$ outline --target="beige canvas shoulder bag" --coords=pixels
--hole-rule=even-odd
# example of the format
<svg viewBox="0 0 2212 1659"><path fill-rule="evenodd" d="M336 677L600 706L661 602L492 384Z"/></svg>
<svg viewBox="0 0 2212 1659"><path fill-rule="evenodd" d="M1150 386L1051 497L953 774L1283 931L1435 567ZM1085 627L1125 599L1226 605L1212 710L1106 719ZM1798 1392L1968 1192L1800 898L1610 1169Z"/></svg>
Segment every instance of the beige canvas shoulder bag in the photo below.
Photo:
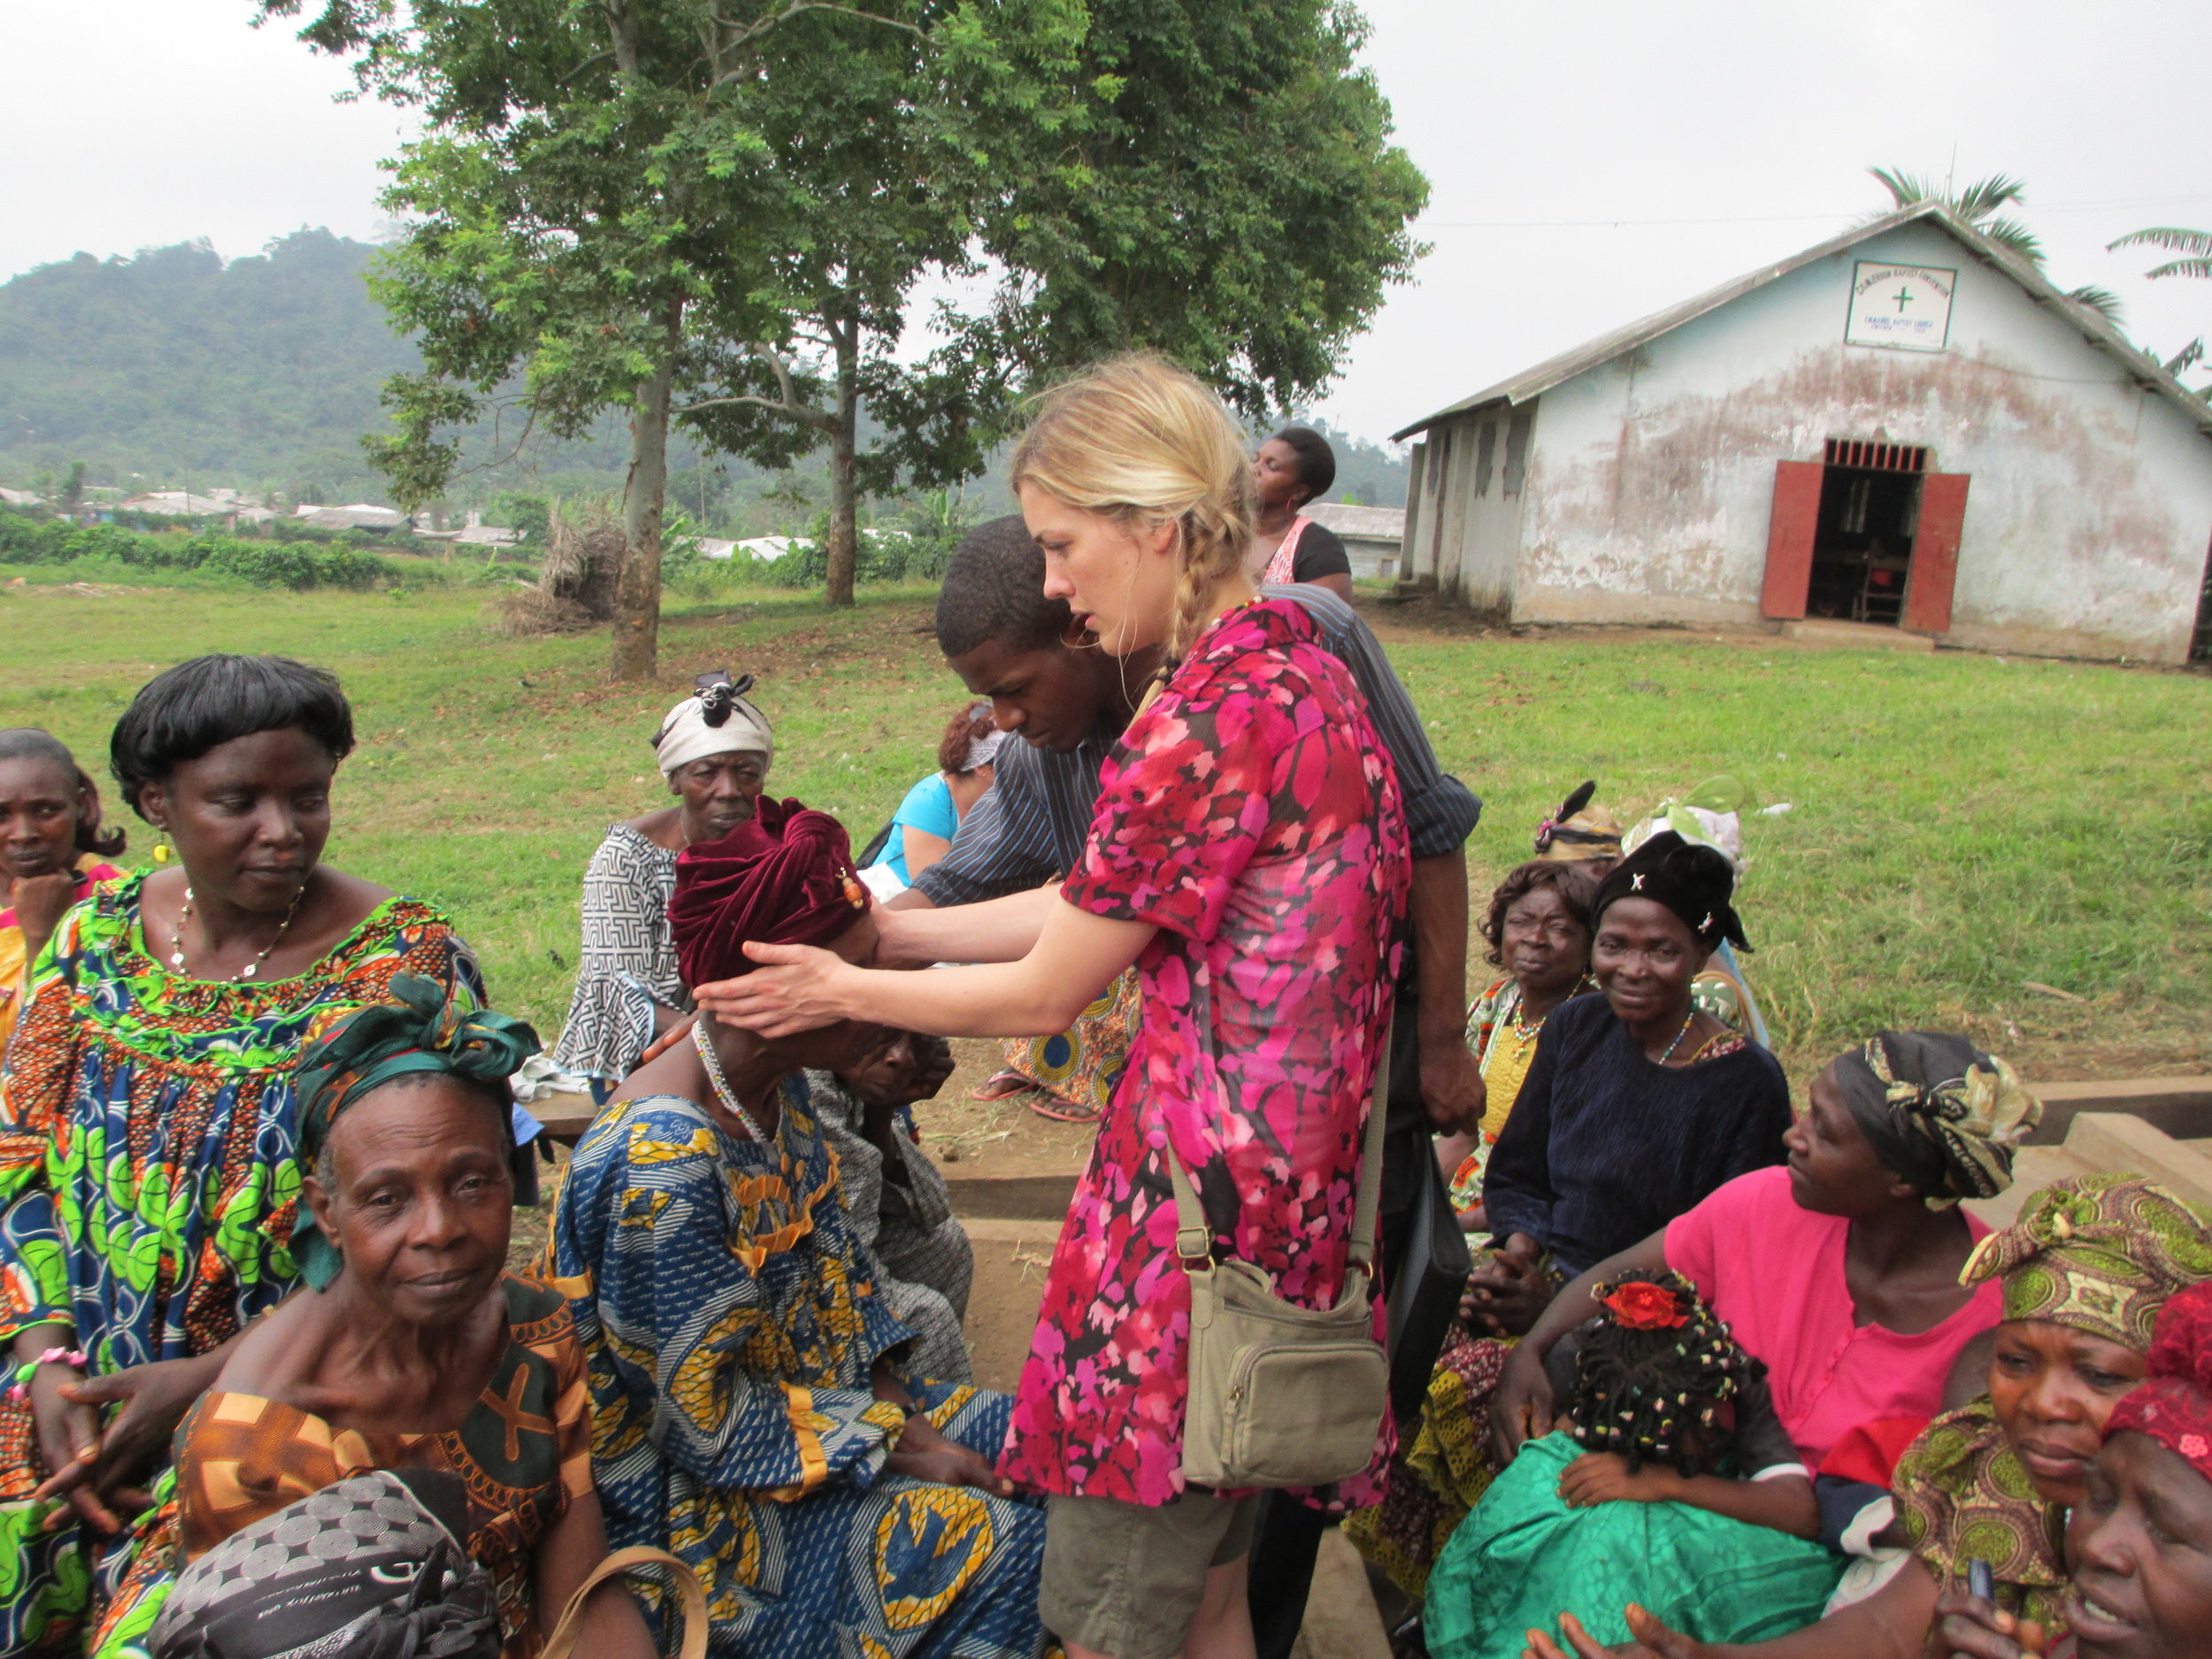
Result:
<svg viewBox="0 0 2212 1659"><path fill-rule="evenodd" d="M1371 1301L1391 1041L1386 1026L1374 1076L1362 1152L1344 1286L1334 1306L1318 1310L1301 1308L1277 1296L1271 1276L1249 1262L1212 1259L1211 1234L1192 1181L1170 1144L1168 1163L1178 1213L1177 1250L1191 1288L1188 1386L1182 1463L1186 1482L1216 1489L1320 1486L1356 1475L1371 1463L1388 1398L1388 1362L1384 1346L1373 1334Z"/></svg>

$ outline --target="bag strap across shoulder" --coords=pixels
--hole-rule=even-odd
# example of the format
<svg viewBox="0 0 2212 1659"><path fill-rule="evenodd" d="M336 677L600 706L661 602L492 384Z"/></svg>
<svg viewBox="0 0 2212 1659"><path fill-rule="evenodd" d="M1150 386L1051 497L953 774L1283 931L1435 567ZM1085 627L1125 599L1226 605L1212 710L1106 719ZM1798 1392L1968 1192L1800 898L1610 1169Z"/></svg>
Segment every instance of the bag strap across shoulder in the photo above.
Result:
<svg viewBox="0 0 2212 1659"><path fill-rule="evenodd" d="M664 1568L682 1606L682 1641L679 1659L705 1659L709 1635L709 1622L704 1594L695 1571L687 1563L665 1550L639 1545L612 1551L597 1565L574 1594L541 1652L541 1659L572 1659L585 1603L592 1592L606 1580L654 1565Z"/></svg>
<svg viewBox="0 0 2212 1659"><path fill-rule="evenodd" d="M1391 1058L1396 1017L1394 999L1391 1015L1386 1020L1374 1071L1357 1183L1347 1270L1371 1273L1376 1245ZM1177 1253L1186 1271L1205 1271L1212 1266L1212 1233L1189 1176L1170 1139L1165 1151L1177 1210Z"/></svg>

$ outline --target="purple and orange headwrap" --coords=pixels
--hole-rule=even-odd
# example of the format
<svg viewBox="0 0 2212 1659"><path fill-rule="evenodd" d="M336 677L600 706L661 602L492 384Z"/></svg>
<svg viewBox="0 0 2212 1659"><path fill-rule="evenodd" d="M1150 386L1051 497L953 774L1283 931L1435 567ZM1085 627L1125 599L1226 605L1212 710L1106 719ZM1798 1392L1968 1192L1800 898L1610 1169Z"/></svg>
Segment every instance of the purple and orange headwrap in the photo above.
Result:
<svg viewBox="0 0 2212 1659"><path fill-rule="evenodd" d="M687 848L678 857L675 892L668 911L682 980L690 987L735 978L760 966L743 953L746 941L821 944L846 932L868 908L867 894L856 878L846 829L830 814L807 809L798 800L763 797L755 816L719 840Z"/></svg>

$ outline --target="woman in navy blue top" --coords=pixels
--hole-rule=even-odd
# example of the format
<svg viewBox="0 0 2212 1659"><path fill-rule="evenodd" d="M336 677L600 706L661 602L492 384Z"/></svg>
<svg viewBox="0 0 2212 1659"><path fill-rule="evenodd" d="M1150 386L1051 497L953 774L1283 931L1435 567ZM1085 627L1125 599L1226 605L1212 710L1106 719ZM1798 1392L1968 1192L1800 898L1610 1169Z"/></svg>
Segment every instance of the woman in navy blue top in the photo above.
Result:
<svg viewBox="0 0 2212 1659"><path fill-rule="evenodd" d="M1546 1022L1532 1064L1487 1166L1483 1201L1502 1254L1474 1278L1471 1310L1500 1331L1523 1331L1563 1280L1653 1233L1738 1174L1785 1161L1782 1136L1792 1122L1787 1082L1772 1055L1692 1006L1691 982L1722 939L1745 949L1740 925L1730 903L1733 875L1724 856L1666 831L1652 837L1605 879L1595 899L1592 970L1601 992L1566 1002Z"/></svg>

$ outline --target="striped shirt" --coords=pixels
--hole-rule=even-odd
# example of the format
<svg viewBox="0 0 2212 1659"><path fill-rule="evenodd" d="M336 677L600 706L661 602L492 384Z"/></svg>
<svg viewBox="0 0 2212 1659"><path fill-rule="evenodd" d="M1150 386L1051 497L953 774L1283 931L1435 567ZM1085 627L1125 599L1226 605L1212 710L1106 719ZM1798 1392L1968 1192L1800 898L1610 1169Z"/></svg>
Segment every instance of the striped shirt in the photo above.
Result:
<svg viewBox="0 0 2212 1659"><path fill-rule="evenodd" d="M1071 751L1056 752L1021 742L1006 744L997 755L993 787L968 810L943 857L921 872L914 885L939 908L980 902L1038 887L1077 866L1101 791L1102 765L1121 733L1118 725L1094 733ZM1292 600L1306 608L1320 628L1322 645L1347 664L1368 703L1371 720L1396 764L1414 859L1448 854L1462 845L1479 820L1481 803L1462 783L1441 772L1414 707L1373 634L1348 604L1318 586L1298 584L1263 588L1267 598Z"/></svg>

